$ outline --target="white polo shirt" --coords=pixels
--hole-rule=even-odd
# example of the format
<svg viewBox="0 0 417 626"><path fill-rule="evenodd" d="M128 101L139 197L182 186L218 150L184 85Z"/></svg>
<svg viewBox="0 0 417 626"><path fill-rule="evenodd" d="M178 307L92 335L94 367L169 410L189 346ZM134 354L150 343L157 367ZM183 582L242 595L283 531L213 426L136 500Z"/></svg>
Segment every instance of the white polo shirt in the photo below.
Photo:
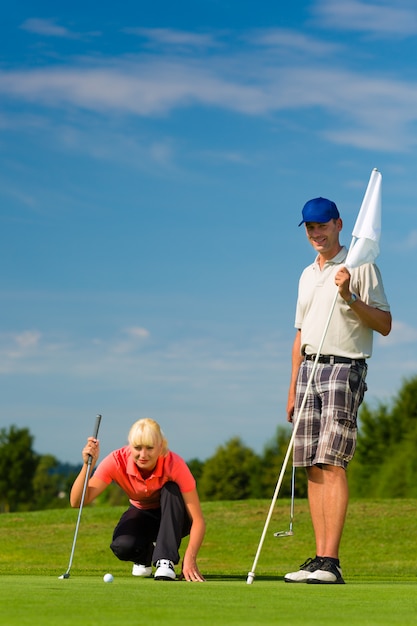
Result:
<svg viewBox="0 0 417 626"><path fill-rule="evenodd" d="M340 252L320 269L317 258L313 264L305 268L300 278L295 321L295 327L301 330L301 354L317 354L338 288L334 281L334 276L343 265L347 255L347 250L344 246ZM346 303L340 295L338 295L321 351L321 355L332 355L353 358L368 358L372 355L373 330L363 324L355 313ZM368 263L351 270L350 290L367 304L384 311L390 311L379 270L375 264Z"/></svg>

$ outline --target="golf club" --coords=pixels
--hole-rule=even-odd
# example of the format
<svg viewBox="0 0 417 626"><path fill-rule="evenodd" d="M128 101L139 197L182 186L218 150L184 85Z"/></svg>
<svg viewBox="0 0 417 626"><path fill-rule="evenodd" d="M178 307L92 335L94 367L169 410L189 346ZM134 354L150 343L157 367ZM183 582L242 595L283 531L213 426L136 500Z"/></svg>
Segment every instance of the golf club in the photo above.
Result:
<svg viewBox="0 0 417 626"><path fill-rule="evenodd" d="M90 470L92 459L91 455L89 455L84 483L83 488L75 531L68 567L65 573L60 576L59 575L59 579L68 579L70 576L70 571L72 564L75 548L78 532L84 501L88 482L89 478ZM102 415L98 414L96 418L93 437L97 438L101 420Z"/></svg>
<svg viewBox="0 0 417 626"><path fill-rule="evenodd" d="M279 531L274 533L274 537L282 537L291 536L294 534L293 529L294 510L295 488L295 467L294 465L292 470L291 487L291 497L290 516L290 520L289 529L286 531Z"/></svg>

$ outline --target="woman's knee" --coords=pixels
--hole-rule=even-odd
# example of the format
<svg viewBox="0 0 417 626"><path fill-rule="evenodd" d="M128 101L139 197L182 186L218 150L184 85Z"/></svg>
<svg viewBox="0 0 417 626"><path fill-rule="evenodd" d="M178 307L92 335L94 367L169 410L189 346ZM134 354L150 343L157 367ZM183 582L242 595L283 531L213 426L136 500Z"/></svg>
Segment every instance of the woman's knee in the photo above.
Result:
<svg viewBox="0 0 417 626"><path fill-rule="evenodd" d="M132 560L132 556L134 552L135 548L135 538L128 535L122 535L113 539L113 540L110 546L111 549L115 555L119 560L126 561Z"/></svg>

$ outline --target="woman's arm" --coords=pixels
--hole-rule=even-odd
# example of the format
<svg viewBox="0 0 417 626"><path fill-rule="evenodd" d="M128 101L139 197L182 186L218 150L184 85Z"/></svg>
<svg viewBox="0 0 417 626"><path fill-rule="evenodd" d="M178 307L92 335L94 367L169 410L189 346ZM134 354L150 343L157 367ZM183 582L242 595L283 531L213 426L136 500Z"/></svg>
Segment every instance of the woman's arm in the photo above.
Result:
<svg viewBox="0 0 417 626"><path fill-rule="evenodd" d="M192 523L190 533L188 545L183 559L182 574L185 580L192 582L204 582L205 580L197 565L197 555L202 544L205 533L205 523L198 494L196 488L193 491L182 494L186 507Z"/></svg>
<svg viewBox="0 0 417 626"><path fill-rule="evenodd" d="M99 441L91 437L87 439L87 443L82 452L83 462L83 466L79 474L75 480L71 489L70 498L70 503L73 508L79 508L81 503L82 494L87 471L91 474L98 459L99 455ZM84 504L88 504L94 500L99 494L103 492L108 485L103 481L93 477L88 480L88 482L84 502ZM88 463L90 456L92 460L90 466Z"/></svg>

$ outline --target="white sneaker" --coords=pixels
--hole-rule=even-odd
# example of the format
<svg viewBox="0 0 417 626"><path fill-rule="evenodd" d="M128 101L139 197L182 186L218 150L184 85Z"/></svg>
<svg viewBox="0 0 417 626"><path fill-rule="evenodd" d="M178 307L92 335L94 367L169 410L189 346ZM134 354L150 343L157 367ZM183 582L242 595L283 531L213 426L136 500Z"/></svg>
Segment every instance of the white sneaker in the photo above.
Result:
<svg viewBox="0 0 417 626"><path fill-rule="evenodd" d="M308 584L345 584L340 566L338 566L333 562L327 559L324 559L320 567L310 574L307 581Z"/></svg>
<svg viewBox="0 0 417 626"><path fill-rule="evenodd" d="M299 570L295 572L287 573L284 577L284 581L288 583L306 583L314 572L320 568L323 561L321 557L315 557L314 559L310 558L308 559L301 565Z"/></svg>
<svg viewBox="0 0 417 626"><path fill-rule="evenodd" d="M150 577L152 574L152 568L151 566L147 566L140 564L134 564L132 570L132 574L133 576L142 577Z"/></svg>
<svg viewBox="0 0 417 626"><path fill-rule="evenodd" d="M165 580L169 581L171 580L175 580L176 576L173 562L169 560L165 559L159 559L156 564L156 570L154 576L154 580Z"/></svg>

